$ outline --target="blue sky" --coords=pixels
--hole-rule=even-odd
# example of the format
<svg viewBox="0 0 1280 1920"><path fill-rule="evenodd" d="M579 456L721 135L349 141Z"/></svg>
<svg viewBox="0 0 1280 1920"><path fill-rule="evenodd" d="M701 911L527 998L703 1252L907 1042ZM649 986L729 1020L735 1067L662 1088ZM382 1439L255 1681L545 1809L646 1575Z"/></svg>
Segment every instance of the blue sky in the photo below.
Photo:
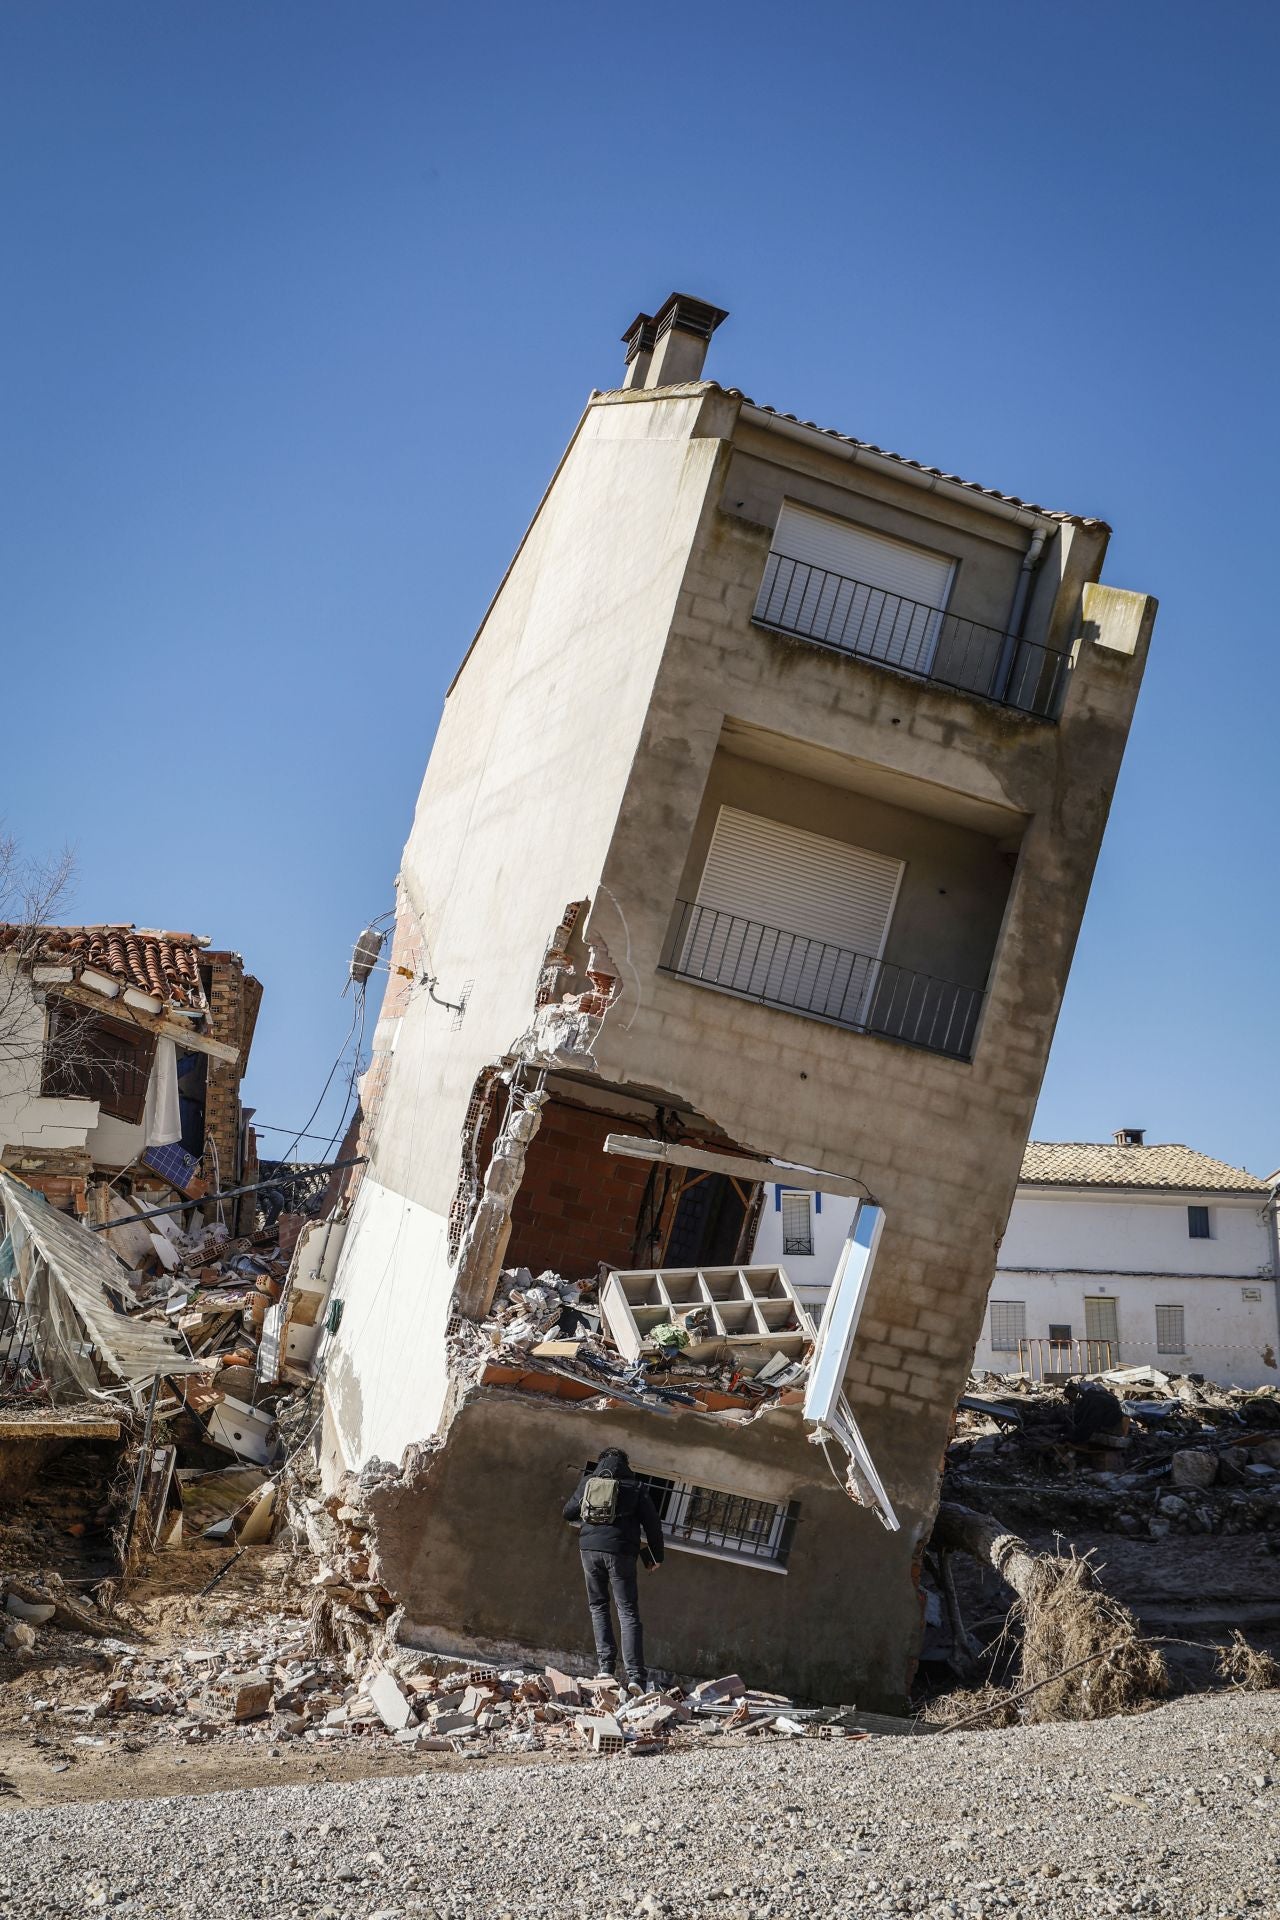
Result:
<svg viewBox="0 0 1280 1920"><path fill-rule="evenodd" d="M1161 597L1157 636L1035 1128L1040 1137L1100 1138L1130 1123L1265 1172L1280 1161L1274 1004L1275 589L1267 584L1276 510L1276 11L1253 4L884 5L522 6L304 0L12 1L0 14L0 185L7 274L0 324L6 373L0 446L0 608L6 705L0 812L32 856L73 844L79 875L68 917L190 928L240 950L267 989L246 1095L266 1123L302 1125L349 1027L341 990L354 933L385 908L446 684L592 388L618 383L621 327L676 286L730 308L707 372L772 404L1035 500L1113 522L1108 580Z"/></svg>

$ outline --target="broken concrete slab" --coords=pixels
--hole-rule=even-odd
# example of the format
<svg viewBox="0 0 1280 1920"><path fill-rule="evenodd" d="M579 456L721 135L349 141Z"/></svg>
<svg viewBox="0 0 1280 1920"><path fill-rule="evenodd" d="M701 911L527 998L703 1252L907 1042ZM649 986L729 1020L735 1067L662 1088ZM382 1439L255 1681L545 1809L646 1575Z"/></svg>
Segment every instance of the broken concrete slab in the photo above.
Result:
<svg viewBox="0 0 1280 1920"><path fill-rule="evenodd" d="M413 1717L413 1709L396 1678L389 1669L383 1668L376 1672L367 1685L370 1701L386 1727L394 1733L408 1726Z"/></svg>

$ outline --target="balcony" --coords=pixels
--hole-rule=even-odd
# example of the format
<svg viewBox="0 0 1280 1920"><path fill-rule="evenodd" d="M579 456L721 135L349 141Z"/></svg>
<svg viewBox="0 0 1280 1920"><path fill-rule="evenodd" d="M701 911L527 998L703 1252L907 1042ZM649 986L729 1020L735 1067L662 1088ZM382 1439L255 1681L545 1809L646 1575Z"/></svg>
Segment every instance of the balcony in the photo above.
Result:
<svg viewBox="0 0 1280 1920"><path fill-rule="evenodd" d="M769 556L753 615L756 625L816 643L1043 718L1054 718L1069 663L1068 653L1009 634L774 551Z"/></svg>
<svg viewBox="0 0 1280 1920"><path fill-rule="evenodd" d="M822 1019L853 1031L885 1037L964 1061L970 1058L984 991L955 983L724 911L681 900L659 964L660 970L775 1007Z"/></svg>

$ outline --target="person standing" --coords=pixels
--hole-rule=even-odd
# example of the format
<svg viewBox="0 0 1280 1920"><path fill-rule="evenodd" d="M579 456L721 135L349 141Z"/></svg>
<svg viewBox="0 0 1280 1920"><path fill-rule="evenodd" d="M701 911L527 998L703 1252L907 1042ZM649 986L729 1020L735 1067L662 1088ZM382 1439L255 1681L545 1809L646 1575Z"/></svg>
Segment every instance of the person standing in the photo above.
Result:
<svg viewBox="0 0 1280 1920"><path fill-rule="evenodd" d="M564 1520L580 1525L580 1548L597 1657L598 1677L615 1677L618 1654L610 1608L611 1597L617 1611L624 1669L630 1693L644 1692L647 1684L638 1596L638 1566L642 1558L647 1567L656 1568L664 1559L664 1543L660 1520L652 1498L633 1473L626 1452L610 1448L584 1470L576 1490L563 1507Z"/></svg>

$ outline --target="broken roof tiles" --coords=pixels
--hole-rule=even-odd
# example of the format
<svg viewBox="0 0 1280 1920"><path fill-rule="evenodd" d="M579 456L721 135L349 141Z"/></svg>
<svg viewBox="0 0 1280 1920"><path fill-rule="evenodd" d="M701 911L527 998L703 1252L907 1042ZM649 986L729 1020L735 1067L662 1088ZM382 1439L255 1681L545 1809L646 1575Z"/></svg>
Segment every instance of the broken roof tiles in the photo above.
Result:
<svg viewBox="0 0 1280 1920"><path fill-rule="evenodd" d="M1029 1141L1019 1176L1023 1185L1060 1185L1123 1188L1158 1188L1191 1192L1268 1194L1269 1184L1246 1171L1177 1143L1142 1145Z"/></svg>
<svg viewBox="0 0 1280 1920"><path fill-rule="evenodd" d="M200 972L200 955L209 944L208 936L135 927L129 923L91 926L52 926L35 930L10 923L0 923L0 949L20 947L26 958L39 963L69 965L79 970L90 968L111 976L123 986L193 1011L205 1012L207 1003Z"/></svg>

